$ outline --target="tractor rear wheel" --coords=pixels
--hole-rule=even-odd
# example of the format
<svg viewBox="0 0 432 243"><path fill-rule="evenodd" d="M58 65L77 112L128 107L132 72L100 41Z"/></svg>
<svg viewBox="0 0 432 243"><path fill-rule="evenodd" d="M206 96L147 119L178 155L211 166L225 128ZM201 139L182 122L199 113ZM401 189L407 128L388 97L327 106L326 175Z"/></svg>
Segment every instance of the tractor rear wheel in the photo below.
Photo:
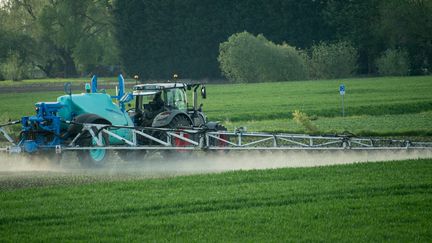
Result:
<svg viewBox="0 0 432 243"><path fill-rule="evenodd" d="M225 141L229 141L229 137L226 135L222 134L218 136L221 139L226 140L224 141L213 138L210 138L209 145L213 147L219 147L219 148L223 147L227 147L229 145ZM219 132L226 132L227 130L228 129L224 126L220 124L218 124L216 128L216 131ZM211 150L218 153L228 153L229 150Z"/></svg>
<svg viewBox="0 0 432 243"><path fill-rule="evenodd" d="M170 123L166 126L166 128L177 129L181 130L182 129L192 128L192 124L190 120L186 116L182 115L179 115L174 117ZM169 159L181 157L185 155L187 151L179 149L180 150L170 150L162 151L161 154L163 158L169 158ZM172 136L171 142L172 146L179 147L185 147L189 145L189 143L177 138L173 137ZM160 139L164 141L168 140L167 139L167 135L165 132L161 132L160 135ZM184 134L184 137L191 139L189 135L190 134Z"/></svg>
<svg viewBox="0 0 432 243"><path fill-rule="evenodd" d="M176 115L168 125L169 128L178 129L184 128L188 128L192 127L192 125L189 119L184 115Z"/></svg>

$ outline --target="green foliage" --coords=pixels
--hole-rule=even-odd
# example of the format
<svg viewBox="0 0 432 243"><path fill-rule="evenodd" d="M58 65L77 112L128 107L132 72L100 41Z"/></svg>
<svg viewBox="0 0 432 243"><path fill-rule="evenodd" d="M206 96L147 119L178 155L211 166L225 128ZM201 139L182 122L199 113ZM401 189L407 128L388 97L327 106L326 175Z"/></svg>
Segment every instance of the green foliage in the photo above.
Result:
<svg viewBox="0 0 432 243"><path fill-rule="evenodd" d="M240 0L234 1L186 0L182 1L166 0L139 0L121 1L99 0L56 1L42 0L10 0L3 3L0 9L0 63L4 62L9 55L13 53L18 55L28 64L43 70L47 76L75 76L97 71L104 67L116 67L121 63L129 74L137 74L144 79L166 79L176 73L185 78L220 78L221 74L218 63L219 45L234 33L246 31L255 35L262 34L275 43L286 43L302 49L309 49L315 43L339 40L351 43L358 51L358 74L376 74L375 62L385 50L402 48L407 51L410 65L410 74L428 74L432 68L432 46L429 42L432 38L432 0L374 0L354 1L332 0L309 1L287 0L258 1Z"/></svg>
<svg viewBox="0 0 432 243"><path fill-rule="evenodd" d="M219 52L219 45L235 33L246 31L255 35L260 33L277 43L286 42L300 48L309 47L314 39L328 39L327 25L320 18L323 5L318 1L275 0L271 1L260 0L256 1L242 0L235 1L225 0L214 1L208 0L188 0L184 1L162 0L132 0L130 1L114 1L114 9L118 41L120 45L120 55L126 70L129 74L137 74L144 79L167 79L177 72L181 77L190 78L219 78L221 74L217 59ZM314 31L319 27L320 31Z"/></svg>
<svg viewBox="0 0 432 243"><path fill-rule="evenodd" d="M427 74L432 68L432 45L430 41L432 38L432 1L428 0L388 0L380 2L380 17L378 23L378 27L376 32L379 37L383 39L387 49L402 49L408 52L409 62L411 67L410 74Z"/></svg>
<svg viewBox="0 0 432 243"><path fill-rule="evenodd" d="M376 61L377 68L380 75L386 76L406 76L409 72L410 65L407 51L403 50L393 50L389 49L382 54Z"/></svg>
<svg viewBox="0 0 432 243"><path fill-rule="evenodd" d="M352 42L359 49L359 69L360 73L376 73L374 62L385 50L402 48L407 50L409 54L409 61L412 67L411 74L427 74L427 70L431 70L432 61L432 46L430 43L432 36L431 26L432 20L432 1L428 0L373 0L353 1L329 0L324 9L324 20L334 29L335 39L340 39Z"/></svg>
<svg viewBox="0 0 432 243"><path fill-rule="evenodd" d="M350 77L354 75L357 68L357 62L358 54L356 49L350 43L341 41L333 44L329 44L322 42L316 45L312 46L310 62L310 68L311 76L316 79L320 79L343 78Z"/></svg>
<svg viewBox="0 0 432 243"><path fill-rule="evenodd" d="M333 31L333 40L340 40L347 41L353 44L358 51L359 56L358 63L358 70L360 74L367 74L374 73L372 62L382 50L382 46L385 46L385 40L382 40L377 34L378 19L380 19L379 8L380 3L388 0L365 0L359 1L329 0L325 6L323 13L323 21L327 23Z"/></svg>
<svg viewBox="0 0 432 243"><path fill-rule="evenodd" d="M151 179L117 178L112 175L105 176L48 174L33 176L7 175L1 178L0 209L0 241L15 242L41 241L46 242L61 242L70 240L111 242L120 240L146 242L160 241L167 242L206 242L210 241L233 242L277 242L304 241L359 242L370 241L374 242L395 241L411 242L415 241L426 242L432 238L431 225L432 211L429 204L432 199L432 185L431 180L432 160L413 160L396 162L368 163L310 168L297 168L269 170L240 171L209 175L182 176L173 178ZM262 163L271 162L263 156Z"/></svg>
<svg viewBox="0 0 432 243"><path fill-rule="evenodd" d="M293 113L293 120L298 124L304 127L305 131L309 133L316 133L318 132L318 128L311 122L311 120L307 114L299 110L295 110Z"/></svg>
<svg viewBox="0 0 432 243"><path fill-rule="evenodd" d="M4 63L0 64L0 71L4 76L5 79L16 81L19 81L25 78L27 74L28 76L28 71L29 69L28 64L24 63L16 54L13 54L8 57Z"/></svg>
<svg viewBox="0 0 432 243"><path fill-rule="evenodd" d="M302 49L310 49L314 43L329 43L336 40L340 40L351 43L358 53L358 74L376 74L375 61L386 49L404 48L408 51L413 74L422 74L432 70L432 46L429 41L432 37L431 25L432 21L432 0L374 0L352 1L336 0L314 1L279 0L266 1L260 0L251 2L247 0L228 1L190 0L178 2L171 0L151 0L145 1L133 0L131 1L115 1L114 8L117 24L117 37L121 45L121 56L128 73L140 73L142 78L165 79L175 72L180 73L182 77L199 78L206 77L217 78L220 74L217 61L219 45L234 33L246 31L254 35L262 34L275 43L286 42ZM350 69L343 74L351 75Z"/></svg>
<svg viewBox="0 0 432 243"><path fill-rule="evenodd" d="M4 22L4 31L9 34L6 38L0 37L0 52L2 48L2 43L7 42L7 50L10 55L18 55L25 64L32 70L36 68L43 71L47 77L59 76L72 77L77 76L79 72L84 73L96 71L98 66L114 66L119 64L117 56L116 45L114 41L112 21L110 9L111 5L110 1L99 0L56 1L38 0L29 0L23 1L13 0L0 9L0 17ZM27 72L27 77L33 74Z"/></svg>
<svg viewBox="0 0 432 243"><path fill-rule="evenodd" d="M218 59L222 72L229 80L237 82L277 81L297 80L307 78L307 72L305 60L300 52L287 44L277 45L267 39L262 35L254 36L247 32L243 32L232 35L226 42L220 44L220 51Z"/></svg>

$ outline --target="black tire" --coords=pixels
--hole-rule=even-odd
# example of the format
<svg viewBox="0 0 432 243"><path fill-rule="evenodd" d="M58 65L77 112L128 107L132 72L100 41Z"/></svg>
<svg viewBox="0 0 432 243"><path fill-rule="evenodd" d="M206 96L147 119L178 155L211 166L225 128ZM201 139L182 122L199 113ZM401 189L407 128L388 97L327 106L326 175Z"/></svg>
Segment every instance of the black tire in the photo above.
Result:
<svg viewBox="0 0 432 243"><path fill-rule="evenodd" d="M167 126L163 127L164 128L178 129L185 128L191 128L192 126L192 124L190 120L184 115L176 115ZM157 137L163 141L165 141L167 140L167 136L165 132L161 132L157 131L158 132L155 132L154 136Z"/></svg>
<svg viewBox="0 0 432 243"><path fill-rule="evenodd" d="M211 138L209 144L211 146L222 147L226 147L227 145L227 143L213 138ZM220 124L218 124L216 128L216 131L219 131L226 132L227 130L228 129L224 126ZM225 154L229 152L229 150L210 150L210 151L221 154ZM220 135L220 139L221 138L225 140L229 141L229 137L228 136Z"/></svg>
<svg viewBox="0 0 432 243"><path fill-rule="evenodd" d="M189 118L188 118L184 115L176 115L168 125L169 128L177 129L180 128L188 128L192 127L192 124Z"/></svg>
<svg viewBox="0 0 432 243"><path fill-rule="evenodd" d="M83 167L88 168L96 168L103 167L110 156L110 150L100 149L95 148L90 150L77 150L77 156L78 160ZM90 134L84 134L85 138L80 139L77 143L80 147L93 147L97 146L94 141ZM105 146L109 146L109 140L107 136L103 134L102 138L102 142Z"/></svg>
<svg viewBox="0 0 432 243"><path fill-rule="evenodd" d="M197 116L194 116L193 119L194 124L192 125L195 127L201 127L205 125L205 120L204 116L200 113L198 113Z"/></svg>
<svg viewBox="0 0 432 243"><path fill-rule="evenodd" d="M78 150L77 155L79 161L83 167L90 168L96 168L104 166L106 162L110 156L111 151L103 149L95 149L97 148L89 150ZM76 120L80 120L81 123L86 123L103 124L110 125L110 122L96 115L92 114L83 114L85 115L78 116ZM75 144L81 147L93 147L97 146L96 143L88 131L86 131ZM109 140L108 135L104 134L102 136L102 142L104 146L109 146ZM93 132L98 136L99 132L96 128L93 128Z"/></svg>
<svg viewBox="0 0 432 243"><path fill-rule="evenodd" d="M177 129L188 128L192 128L192 124L189 118L184 115L176 115L172 120L166 127L166 128ZM180 150L169 150L161 151L161 154L163 158L167 159L180 158L186 156L188 151L183 150L179 149ZM167 136L165 132L160 132L159 139L165 141L167 140ZM176 146L178 145L173 138L171 142L172 146Z"/></svg>
<svg viewBox="0 0 432 243"><path fill-rule="evenodd" d="M78 116L73 119L73 122L80 123L86 123L88 119L89 120L96 120L102 117L100 117L94 114L88 113L84 114L82 114ZM71 137L75 136L79 133L80 133L83 127L81 124L73 124L68 127L67 132L68 136Z"/></svg>

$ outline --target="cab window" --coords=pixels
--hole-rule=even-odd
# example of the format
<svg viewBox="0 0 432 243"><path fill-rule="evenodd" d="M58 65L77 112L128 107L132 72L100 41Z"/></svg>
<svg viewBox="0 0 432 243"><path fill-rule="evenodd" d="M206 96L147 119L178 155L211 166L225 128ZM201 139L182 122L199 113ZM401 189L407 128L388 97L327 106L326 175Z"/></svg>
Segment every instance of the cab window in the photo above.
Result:
<svg viewBox="0 0 432 243"><path fill-rule="evenodd" d="M187 101L184 90L179 89L167 89L165 95L165 100L167 105L178 109L181 110L186 110L187 108Z"/></svg>

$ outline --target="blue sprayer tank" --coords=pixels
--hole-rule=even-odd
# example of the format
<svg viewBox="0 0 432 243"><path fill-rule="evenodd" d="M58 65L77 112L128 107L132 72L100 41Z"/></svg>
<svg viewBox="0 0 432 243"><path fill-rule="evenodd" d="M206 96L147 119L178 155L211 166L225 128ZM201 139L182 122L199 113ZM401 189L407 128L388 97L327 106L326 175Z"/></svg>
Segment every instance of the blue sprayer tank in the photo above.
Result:
<svg viewBox="0 0 432 243"><path fill-rule="evenodd" d="M81 115L92 114L97 116L107 121L112 125L133 127L133 122L124 109L124 104L121 99L124 94L124 79L120 74L119 79L119 91L117 96L111 96L103 92L98 93L96 76L93 76L91 90L86 93L65 95L58 97L57 102L39 102L35 104L36 108L36 115L22 117L21 121L22 127L21 137L19 143L25 151L31 153L61 145L71 137L65 136L70 125L66 121L72 121ZM130 129L122 128L117 128L110 131L129 141L132 137L132 133ZM110 136L109 141L111 145L117 145L125 143L120 140ZM113 102L113 99L117 99L119 103L118 105Z"/></svg>
<svg viewBox="0 0 432 243"><path fill-rule="evenodd" d="M116 104L114 104L110 95L103 93L82 93L84 94L65 95L58 98L57 102L63 106L58 110L58 115L62 120L69 121L78 116L84 114L94 114L103 118L110 122L112 125L123 126L134 126L133 122L126 112ZM131 139L130 129L114 129L112 132L126 139ZM122 142L110 136L110 144L122 144Z"/></svg>

